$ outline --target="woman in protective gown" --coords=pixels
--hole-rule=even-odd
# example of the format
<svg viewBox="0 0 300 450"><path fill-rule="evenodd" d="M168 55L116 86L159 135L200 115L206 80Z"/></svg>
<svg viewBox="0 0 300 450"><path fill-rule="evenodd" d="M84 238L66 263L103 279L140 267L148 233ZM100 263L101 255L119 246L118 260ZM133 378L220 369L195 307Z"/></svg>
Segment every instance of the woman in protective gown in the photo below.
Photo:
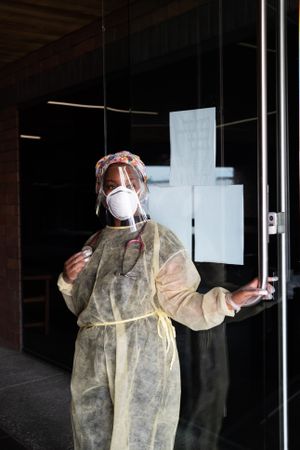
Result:
<svg viewBox="0 0 300 450"><path fill-rule="evenodd" d="M91 256L84 250L73 255L66 263L57 283L68 307L78 318L79 331L76 342L71 385L72 402L71 411L75 450L172 450L179 416L180 396L180 372L174 330L170 318L195 330L205 330L221 324L226 316L233 316L253 296L268 294L266 290L258 289L257 279L239 291L231 293L218 286L205 294L196 293L200 280L198 272L180 241L170 230L146 217L143 205L147 192L145 167L139 157L125 151L103 157L96 165L96 188L98 196L98 206L105 207L108 225L86 243L94 250Z"/></svg>

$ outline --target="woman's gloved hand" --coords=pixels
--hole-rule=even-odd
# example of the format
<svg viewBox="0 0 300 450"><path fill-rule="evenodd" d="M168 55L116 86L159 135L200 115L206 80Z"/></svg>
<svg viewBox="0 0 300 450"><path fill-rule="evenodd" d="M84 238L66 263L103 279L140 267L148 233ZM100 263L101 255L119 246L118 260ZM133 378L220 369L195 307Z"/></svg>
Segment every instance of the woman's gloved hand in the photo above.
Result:
<svg viewBox="0 0 300 450"><path fill-rule="evenodd" d="M63 279L68 283L73 283L77 278L87 263L90 259L92 252L92 248L86 245L81 251L73 255L65 262L64 266L63 275Z"/></svg>
<svg viewBox="0 0 300 450"><path fill-rule="evenodd" d="M273 284L267 283L265 290L259 287L259 280L256 278L251 282L235 291L226 295L226 301L234 310L239 311L241 307L245 306L249 306L256 303L260 300L269 300L273 298L273 294L275 291ZM267 282L273 282L278 280L278 277L269 277Z"/></svg>

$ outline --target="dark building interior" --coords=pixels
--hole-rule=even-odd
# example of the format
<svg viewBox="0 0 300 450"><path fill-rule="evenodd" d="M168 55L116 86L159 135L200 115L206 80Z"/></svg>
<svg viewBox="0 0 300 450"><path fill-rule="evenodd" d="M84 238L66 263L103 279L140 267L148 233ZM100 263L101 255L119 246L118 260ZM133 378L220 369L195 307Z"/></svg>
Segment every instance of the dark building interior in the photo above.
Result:
<svg viewBox="0 0 300 450"><path fill-rule="evenodd" d="M196 263L202 278L199 291L204 292L218 284L233 291L257 275L257 96L258 2L226 0L150 1L97 1L18 0L0 2L0 167L1 171L0 226L2 241L0 284L1 345L31 354L71 372L77 328L76 319L66 307L56 284L65 260L82 247L89 236L102 226L95 214L95 162L105 154L126 149L138 154L147 165L170 165L170 145L169 112L216 106L216 166L234 167L234 184L244 184L244 265ZM235 321L229 320L212 333L194 332L177 324L177 340L182 368L182 405L176 449L273 449L283 449L278 433L281 419L280 389L281 381L278 368L281 364L280 329L280 299L278 293L272 303L249 308ZM289 165L290 280L288 286L288 312L289 427L290 449L298 449L300 444L298 434L300 370L297 353L299 305L299 222L298 67L298 2L286 1ZM276 69L278 61L278 1L268 1L268 148L270 211L276 211L278 201L277 174L278 81ZM278 261L276 236L269 236L269 275L277 274ZM226 413L221 401L226 396Z"/></svg>

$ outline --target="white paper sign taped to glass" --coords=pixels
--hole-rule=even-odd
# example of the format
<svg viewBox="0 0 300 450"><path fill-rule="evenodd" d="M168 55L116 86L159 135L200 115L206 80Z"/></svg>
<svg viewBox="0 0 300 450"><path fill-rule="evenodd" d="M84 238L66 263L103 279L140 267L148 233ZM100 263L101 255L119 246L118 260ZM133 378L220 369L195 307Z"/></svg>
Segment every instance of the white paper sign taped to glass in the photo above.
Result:
<svg viewBox="0 0 300 450"><path fill-rule="evenodd" d="M191 257L192 252L192 189L190 186L170 187L163 187L151 184L150 183L149 188L150 193L149 198L149 210L151 219L167 227L176 234Z"/></svg>
<svg viewBox="0 0 300 450"><path fill-rule="evenodd" d="M244 260L244 219L243 196L243 185L226 185L224 186L198 186L194 188L195 239L195 260L199 262L210 262L230 264L243 264Z"/></svg>
<svg viewBox="0 0 300 450"><path fill-rule="evenodd" d="M170 184L175 186L180 185L215 185L216 144L215 108L205 108L192 110L172 112L170 114L170 131L171 153L171 161Z"/></svg>

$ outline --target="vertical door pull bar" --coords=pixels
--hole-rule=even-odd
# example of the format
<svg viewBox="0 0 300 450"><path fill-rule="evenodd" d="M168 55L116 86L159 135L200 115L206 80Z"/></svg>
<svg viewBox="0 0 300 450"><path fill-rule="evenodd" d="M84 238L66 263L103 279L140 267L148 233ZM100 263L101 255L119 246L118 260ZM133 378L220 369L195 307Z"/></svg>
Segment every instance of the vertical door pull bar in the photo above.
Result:
<svg viewBox="0 0 300 450"><path fill-rule="evenodd" d="M258 125L257 148L258 152L257 156L258 196L258 276L261 289L265 288L268 277L268 184L267 161L267 70L267 22L266 18L267 10L267 4L266 0L258 0L258 7L259 16L258 25L258 71L257 76L258 80L258 96L257 100L258 110Z"/></svg>
<svg viewBox="0 0 300 450"><path fill-rule="evenodd" d="M281 342L280 348L281 358L279 369L280 375L280 398L282 405L280 426L281 436L280 449L288 450L288 399L287 338L287 291L286 287L287 283L288 263L288 203L287 199L288 193L288 163L287 154L288 150L287 139L287 82L286 75L287 71L286 62L286 0L279 0L278 3L278 54L278 63L277 67L278 73L278 85L279 89L278 96L278 159L278 209L284 217L286 226L284 232L278 236L278 257L279 265L278 269L279 281L279 296L281 300L280 316Z"/></svg>

